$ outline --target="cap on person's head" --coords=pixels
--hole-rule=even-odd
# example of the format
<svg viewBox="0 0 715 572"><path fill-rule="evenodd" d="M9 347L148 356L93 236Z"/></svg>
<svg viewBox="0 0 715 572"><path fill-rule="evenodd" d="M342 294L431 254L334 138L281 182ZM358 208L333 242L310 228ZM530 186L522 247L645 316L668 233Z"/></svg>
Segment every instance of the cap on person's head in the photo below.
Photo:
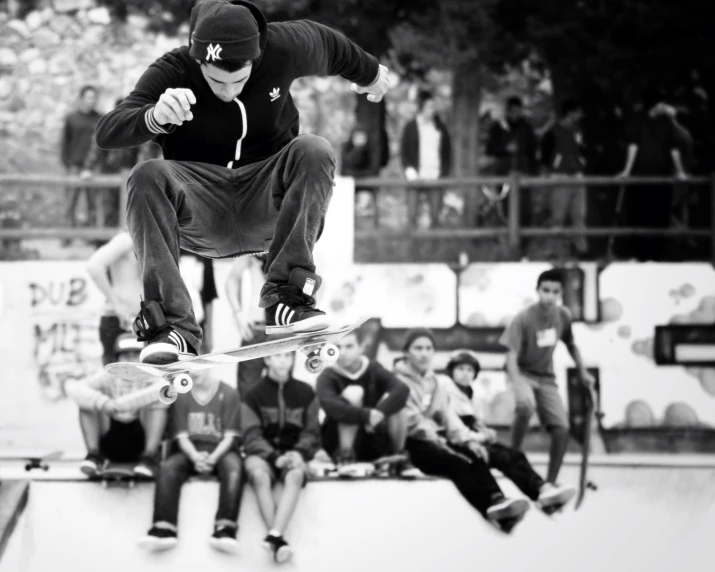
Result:
<svg viewBox="0 0 715 572"><path fill-rule="evenodd" d="M132 334L120 334L115 342L115 353L119 354L127 352L139 352L144 348L146 344L136 339L136 337Z"/></svg>
<svg viewBox="0 0 715 572"><path fill-rule="evenodd" d="M406 352L410 349L411 345L419 338L426 337L431 341L433 345L436 345L434 335L432 331L426 328L414 328L407 331L403 345L402 350Z"/></svg>
<svg viewBox="0 0 715 572"><path fill-rule="evenodd" d="M232 4L224 0L209 0L198 5L193 9L198 11L196 18L196 23L191 39L190 55L201 62L212 63L218 60L255 60L260 54L260 33L257 21L247 7Z"/></svg>
<svg viewBox="0 0 715 572"><path fill-rule="evenodd" d="M473 367L475 372L474 379L478 376L481 368L480 363L476 357L470 351L460 351L452 356L449 361L446 368L451 377L455 368L460 365L469 365Z"/></svg>

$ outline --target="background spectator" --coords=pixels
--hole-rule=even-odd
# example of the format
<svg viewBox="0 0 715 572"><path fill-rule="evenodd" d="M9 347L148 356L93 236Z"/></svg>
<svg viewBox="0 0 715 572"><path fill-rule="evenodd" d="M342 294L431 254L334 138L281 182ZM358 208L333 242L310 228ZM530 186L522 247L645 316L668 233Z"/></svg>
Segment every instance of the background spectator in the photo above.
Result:
<svg viewBox="0 0 715 572"><path fill-rule="evenodd" d="M434 97L430 92L420 91L417 100L417 112L415 118L405 125L401 142L401 158L405 176L408 181L421 180L435 180L449 175L451 168L451 139L444 124L436 112ZM421 193L418 209L418 227L431 227L438 218L442 202L443 191L435 188Z"/></svg>
<svg viewBox="0 0 715 572"><path fill-rule="evenodd" d="M661 104L661 95L655 90L645 90L642 99L642 110L631 119L626 130L627 152L626 163L621 176L650 176L687 178L681 152L683 146L683 133L676 125L672 117ZM658 184L654 185L641 185L623 190L622 213L617 213L620 219L625 221L626 226L654 229L664 229L669 227L673 197L673 186L669 184ZM666 242L663 236L632 237L621 241L622 246L621 253L625 256L632 256L639 260L659 260L663 258Z"/></svg>
<svg viewBox="0 0 715 572"><path fill-rule="evenodd" d="M541 160L546 172L561 176L582 177L585 165L585 159L583 155L583 140L580 128L580 121L582 117L582 108L577 100L569 99L563 102L559 110L558 119L544 134L541 143ZM548 222L551 227L565 227L568 220L575 229L584 229L586 225L586 187L582 184L547 187L548 203ZM570 240L579 256L586 254L587 244L585 236L578 236Z"/></svg>
<svg viewBox="0 0 715 572"><path fill-rule="evenodd" d="M94 140L94 130L102 115L96 110L98 91L94 86L87 85L81 88L76 110L68 115L65 120L61 144L61 160L68 175L79 175L84 168ZM78 222L77 208L80 195L84 191L87 205L87 220L93 220L96 210L96 203L91 191L87 188L70 187L67 191L67 198L68 206L67 215L71 227L76 227Z"/></svg>

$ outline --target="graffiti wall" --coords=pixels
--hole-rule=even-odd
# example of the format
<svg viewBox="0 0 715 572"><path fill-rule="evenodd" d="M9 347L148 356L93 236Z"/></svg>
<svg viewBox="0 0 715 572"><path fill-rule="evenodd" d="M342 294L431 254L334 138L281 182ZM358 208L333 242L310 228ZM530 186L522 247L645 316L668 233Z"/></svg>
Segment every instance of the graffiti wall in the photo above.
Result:
<svg viewBox="0 0 715 572"><path fill-rule="evenodd" d="M101 346L98 340L97 329L103 302L102 296L91 283L81 262L33 262L0 263L0 388L3 394L0 408L3 430L0 436L0 446L5 448L20 445L24 448L81 446L76 411L64 398L64 384L68 378L83 376L101 366Z"/></svg>
<svg viewBox="0 0 715 572"><path fill-rule="evenodd" d="M599 291L600 322L575 324L574 333L588 367L599 367L605 427L715 426L715 368L657 367L652 358L652 339L656 325L672 323L715 323L715 271L707 264L654 265L614 264L601 271L585 273L594 281L585 290L590 296ZM85 273L83 262L32 262L0 263L0 415L3 421L0 433L0 449L60 449L77 455L84 451L75 406L66 400L63 387L69 377L79 377L101 366L101 350L96 331L104 300ZM385 331L424 325L443 332L452 331L457 324L479 327L503 327L519 309L536 300L535 281L546 264L473 264L459 275L445 265L357 265L327 255L321 266L324 282L319 304L343 322L365 314L380 318ZM513 413L513 399L503 372L503 353L481 353L483 369L476 390L483 396L487 418L496 424L510 423ZM213 305L215 348L235 347L240 342L223 287L232 261L219 261L215 266L219 298ZM554 354L557 383L566 403L566 371L572 361L561 345ZM399 345L380 342L377 356L388 368L399 353ZM220 376L229 383L235 383L235 365L224 366ZM449 353L440 350L435 358L437 368L445 366ZM309 381L313 378L298 365L296 376Z"/></svg>

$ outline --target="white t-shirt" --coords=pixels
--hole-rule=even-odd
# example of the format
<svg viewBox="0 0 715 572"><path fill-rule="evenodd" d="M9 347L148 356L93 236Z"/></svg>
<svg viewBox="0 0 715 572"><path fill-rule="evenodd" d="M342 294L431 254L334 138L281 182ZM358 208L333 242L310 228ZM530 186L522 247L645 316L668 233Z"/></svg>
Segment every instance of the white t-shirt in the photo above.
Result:
<svg viewBox="0 0 715 572"><path fill-rule="evenodd" d="M441 170L441 160L440 156L441 138L441 133L436 127L433 120L425 121L417 117L417 126L419 137L419 163L420 167L418 175L422 179L435 179L439 178Z"/></svg>

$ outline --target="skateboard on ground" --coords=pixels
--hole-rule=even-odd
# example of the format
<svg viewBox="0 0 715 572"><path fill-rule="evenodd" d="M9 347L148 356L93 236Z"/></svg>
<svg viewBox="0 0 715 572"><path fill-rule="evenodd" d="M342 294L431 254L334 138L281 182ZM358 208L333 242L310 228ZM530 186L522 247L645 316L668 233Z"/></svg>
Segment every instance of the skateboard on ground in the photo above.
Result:
<svg viewBox="0 0 715 572"><path fill-rule="evenodd" d="M403 454L394 454L392 455L384 456L369 462L357 462L337 467L334 473L337 477L345 479L367 478L379 476L390 477L390 469L396 465L407 461L408 457Z"/></svg>
<svg viewBox="0 0 715 572"><path fill-rule="evenodd" d="M193 384L191 372L228 364L232 364L286 352L299 351L306 356L305 367L310 373L319 373L326 364L334 363L338 357L338 350L334 343L366 322L370 318L363 318L353 324L314 332L307 332L269 340L265 342L221 352L215 352L162 365L126 362L112 363L105 366L105 370L112 375L126 380L148 383L157 382L157 378L164 380L159 385L159 400L165 404L172 404L177 398L179 393L186 393L192 390Z"/></svg>
<svg viewBox="0 0 715 572"><path fill-rule="evenodd" d="M10 451L6 454L0 452L0 461L25 461L25 470L28 472L35 469L40 469L44 471L48 471L49 467L48 461L56 460L62 457L62 451L54 451L44 454L40 454L33 452L29 452L25 454L12 451Z"/></svg>
<svg viewBox="0 0 715 572"><path fill-rule="evenodd" d="M133 488L141 477L134 473L133 464L119 463L108 462L98 473L95 479L100 481L103 488L109 488L110 485L125 486Z"/></svg>

